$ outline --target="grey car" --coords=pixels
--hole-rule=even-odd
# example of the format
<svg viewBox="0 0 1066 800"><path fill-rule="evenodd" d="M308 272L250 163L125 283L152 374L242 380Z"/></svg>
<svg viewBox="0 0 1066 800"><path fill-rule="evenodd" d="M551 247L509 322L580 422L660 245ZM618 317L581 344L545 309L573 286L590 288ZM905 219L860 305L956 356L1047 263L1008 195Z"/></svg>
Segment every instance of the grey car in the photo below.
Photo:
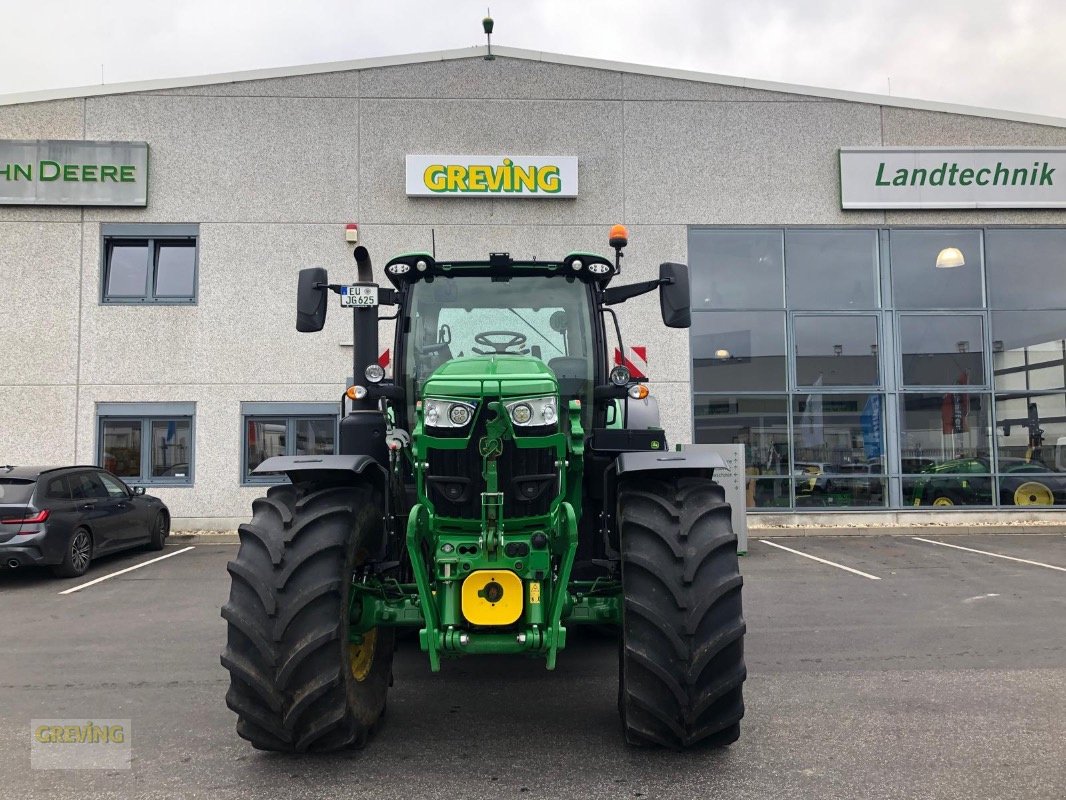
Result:
<svg viewBox="0 0 1066 800"><path fill-rule="evenodd" d="M74 577L84 574L94 557L138 546L162 549L169 534L170 516L168 509L160 499L145 494L143 487L131 488L111 473L94 466L44 467L20 466L0 466L0 566L10 568L30 565L51 567L58 577Z"/></svg>

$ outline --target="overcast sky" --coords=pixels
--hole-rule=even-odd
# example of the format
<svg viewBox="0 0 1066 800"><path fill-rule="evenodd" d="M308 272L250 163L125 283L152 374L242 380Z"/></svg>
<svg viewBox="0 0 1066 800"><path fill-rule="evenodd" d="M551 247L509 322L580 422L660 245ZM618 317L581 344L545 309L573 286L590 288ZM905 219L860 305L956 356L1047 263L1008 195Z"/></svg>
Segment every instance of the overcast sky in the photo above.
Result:
<svg viewBox="0 0 1066 800"><path fill-rule="evenodd" d="M761 79L952 102L1066 117L1066 0L611 0L493 0L494 44ZM466 47L484 43L480 22L486 10L485 1L453 0L255 0L0 0L3 35L0 47L0 93L91 84L106 83L215 73Z"/></svg>

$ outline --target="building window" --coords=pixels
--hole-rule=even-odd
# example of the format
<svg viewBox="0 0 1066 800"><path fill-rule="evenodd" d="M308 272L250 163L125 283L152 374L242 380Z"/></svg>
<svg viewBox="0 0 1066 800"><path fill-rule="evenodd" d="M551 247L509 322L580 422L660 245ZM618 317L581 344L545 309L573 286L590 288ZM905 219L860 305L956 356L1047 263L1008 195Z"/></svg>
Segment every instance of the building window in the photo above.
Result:
<svg viewBox="0 0 1066 800"><path fill-rule="evenodd" d="M265 460L277 456L306 456L335 454L337 450L339 407L337 403L242 403L242 484L278 483L277 474L256 475L252 472Z"/></svg>
<svg viewBox="0 0 1066 800"><path fill-rule="evenodd" d="M194 435L194 403L103 403L98 406L97 464L130 483L168 485L191 485L193 481Z"/></svg>
<svg viewBox="0 0 1066 800"><path fill-rule="evenodd" d="M748 507L758 509L1066 506L1066 283L1059 279L1066 265L1066 227L966 227L950 228L690 228L689 236L693 321L690 332L695 443L744 443L747 447Z"/></svg>
<svg viewBox="0 0 1066 800"><path fill-rule="evenodd" d="M141 303L186 304L195 303L197 298L198 225L103 225L101 229L102 279L102 303Z"/></svg>

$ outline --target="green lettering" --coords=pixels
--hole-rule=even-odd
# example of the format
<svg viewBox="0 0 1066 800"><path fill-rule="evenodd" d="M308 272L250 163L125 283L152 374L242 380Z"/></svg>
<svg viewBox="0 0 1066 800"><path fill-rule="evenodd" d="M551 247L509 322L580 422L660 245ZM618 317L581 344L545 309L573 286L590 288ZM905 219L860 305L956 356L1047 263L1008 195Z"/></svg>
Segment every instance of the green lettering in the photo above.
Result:
<svg viewBox="0 0 1066 800"><path fill-rule="evenodd" d="M1042 168L1039 184L1041 186L1053 186L1053 181L1052 176L1056 168L1049 168L1048 162L1044 162Z"/></svg>
<svg viewBox="0 0 1066 800"><path fill-rule="evenodd" d="M910 185L912 186L919 185L924 186L927 179L928 171L924 168L915 168L911 173Z"/></svg>
<svg viewBox="0 0 1066 800"><path fill-rule="evenodd" d="M948 166L945 161L941 166L935 168L930 172L929 179L929 185L934 186L943 186Z"/></svg>
<svg viewBox="0 0 1066 800"><path fill-rule="evenodd" d="M875 185L880 186L887 186L891 184L887 181L883 180L883 175L885 167L885 162L880 162L877 175L875 179Z"/></svg>
<svg viewBox="0 0 1066 800"><path fill-rule="evenodd" d="M1020 185L1025 186L1028 179L1028 168L1018 168L1013 171L1011 179L1011 184L1012 186L1020 184Z"/></svg>
<svg viewBox="0 0 1066 800"><path fill-rule="evenodd" d="M135 182L136 179L134 173L136 168L132 165L123 165L119 167L119 178L120 182Z"/></svg>
<svg viewBox="0 0 1066 800"><path fill-rule="evenodd" d="M112 181L118 181L118 168L113 165L105 165L100 165L100 182L110 179Z"/></svg>
<svg viewBox="0 0 1066 800"><path fill-rule="evenodd" d="M957 163L952 163L950 169L948 179L948 185L952 186L956 185L956 180L959 168Z"/></svg>
<svg viewBox="0 0 1066 800"><path fill-rule="evenodd" d="M907 186L908 174L906 169L898 169L892 181L892 186Z"/></svg>
<svg viewBox="0 0 1066 800"><path fill-rule="evenodd" d="M85 182L97 182L97 174L98 166L93 164L82 165L81 173L81 180Z"/></svg>
<svg viewBox="0 0 1066 800"><path fill-rule="evenodd" d="M66 181L74 182L78 181L77 170L78 169L77 165L71 164L67 164L63 166L62 175L63 181L68 182Z"/></svg>
<svg viewBox="0 0 1066 800"><path fill-rule="evenodd" d="M32 180L32 164L28 164L24 165L20 164L15 164L14 167L15 180L19 180L20 172L25 180Z"/></svg>
<svg viewBox="0 0 1066 800"><path fill-rule="evenodd" d="M56 161L42 160L39 164L38 174L40 181L49 182L57 180L60 174L60 166Z"/></svg>
<svg viewBox="0 0 1066 800"><path fill-rule="evenodd" d="M972 168L961 169L959 174L958 181L960 185L965 186L971 185L975 172Z"/></svg>
<svg viewBox="0 0 1066 800"><path fill-rule="evenodd" d="M978 170L976 174L976 183L981 186L988 185L988 180L987 175L991 174L992 170L989 168L983 168ZM981 178L983 174L985 177Z"/></svg>

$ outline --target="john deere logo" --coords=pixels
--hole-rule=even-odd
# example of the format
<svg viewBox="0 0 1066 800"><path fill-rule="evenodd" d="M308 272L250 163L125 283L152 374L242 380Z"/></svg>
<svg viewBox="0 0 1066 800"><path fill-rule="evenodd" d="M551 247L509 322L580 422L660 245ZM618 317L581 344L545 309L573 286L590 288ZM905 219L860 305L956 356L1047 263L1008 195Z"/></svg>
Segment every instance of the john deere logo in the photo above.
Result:
<svg viewBox="0 0 1066 800"><path fill-rule="evenodd" d="M570 197L577 196L577 157L541 157L498 155L494 156L408 155L406 177L407 195L412 196Z"/></svg>
<svg viewBox="0 0 1066 800"><path fill-rule="evenodd" d="M479 450L481 457L490 459L497 458L503 453L503 445L501 440L497 438L482 437L479 441Z"/></svg>

